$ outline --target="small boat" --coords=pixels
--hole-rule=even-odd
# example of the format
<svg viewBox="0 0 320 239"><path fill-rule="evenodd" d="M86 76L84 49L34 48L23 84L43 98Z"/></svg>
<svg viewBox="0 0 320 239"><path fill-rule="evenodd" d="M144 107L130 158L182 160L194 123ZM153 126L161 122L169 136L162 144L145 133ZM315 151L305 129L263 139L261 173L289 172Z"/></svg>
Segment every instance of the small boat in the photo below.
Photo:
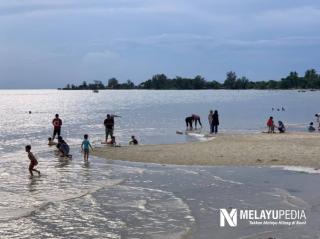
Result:
<svg viewBox="0 0 320 239"><path fill-rule="evenodd" d="M95 89L97 90L93 90L94 93L99 93L99 90Z"/></svg>

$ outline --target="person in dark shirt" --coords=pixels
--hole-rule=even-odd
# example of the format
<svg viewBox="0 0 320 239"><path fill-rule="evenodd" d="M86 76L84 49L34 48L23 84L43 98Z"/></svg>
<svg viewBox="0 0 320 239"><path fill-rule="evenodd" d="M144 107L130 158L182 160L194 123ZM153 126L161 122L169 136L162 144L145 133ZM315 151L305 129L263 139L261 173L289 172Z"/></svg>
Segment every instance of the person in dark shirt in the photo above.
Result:
<svg viewBox="0 0 320 239"><path fill-rule="evenodd" d="M70 149L69 145L65 142L61 136L59 136L58 139L58 144L56 146L59 150L61 154L61 157L67 157L71 158L71 157L70 153L69 155Z"/></svg>
<svg viewBox="0 0 320 239"><path fill-rule="evenodd" d="M105 132L105 141L107 144L108 138L109 134L111 138L113 137L114 129L114 117L119 117L121 116L107 114L107 118L104 120Z"/></svg>
<svg viewBox="0 0 320 239"><path fill-rule="evenodd" d="M212 117L212 126L213 130L212 134L213 133L217 134L218 133L219 119L218 111L216 110L215 110Z"/></svg>
<svg viewBox="0 0 320 239"><path fill-rule="evenodd" d="M62 120L60 119L58 114L56 114L54 120L53 118L52 124L54 127L53 135L52 140L52 141L54 140L56 135L58 135L58 138L61 134L61 132Z"/></svg>
<svg viewBox="0 0 320 239"><path fill-rule="evenodd" d="M131 141L128 143L131 145L138 145L138 141L133 134L131 137Z"/></svg>
<svg viewBox="0 0 320 239"><path fill-rule="evenodd" d="M191 115L190 117L186 117L185 119L186 125L186 130L192 130L193 128L193 118Z"/></svg>

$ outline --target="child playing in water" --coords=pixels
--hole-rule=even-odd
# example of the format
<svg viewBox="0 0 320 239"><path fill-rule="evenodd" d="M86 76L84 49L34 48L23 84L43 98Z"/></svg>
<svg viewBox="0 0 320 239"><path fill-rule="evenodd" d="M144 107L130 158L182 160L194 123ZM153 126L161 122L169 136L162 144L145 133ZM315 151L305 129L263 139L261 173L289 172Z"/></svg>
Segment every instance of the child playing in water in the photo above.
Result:
<svg viewBox="0 0 320 239"><path fill-rule="evenodd" d="M33 168L38 164L38 161L37 160L31 151L31 146L29 145L28 144L25 148L26 152L28 153L28 157L30 160L29 171L32 178L33 176L33 172L31 171L36 171L40 177L40 171Z"/></svg>
<svg viewBox="0 0 320 239"><path fill-rule="evenodd" d="M82 143L81 148L84 153L84 161L88 161L89 155L89 149L90 147L93 152L93 149L91 145L89 139L88 141L88 136L86 133L84 136L84 139Z"/></svg>

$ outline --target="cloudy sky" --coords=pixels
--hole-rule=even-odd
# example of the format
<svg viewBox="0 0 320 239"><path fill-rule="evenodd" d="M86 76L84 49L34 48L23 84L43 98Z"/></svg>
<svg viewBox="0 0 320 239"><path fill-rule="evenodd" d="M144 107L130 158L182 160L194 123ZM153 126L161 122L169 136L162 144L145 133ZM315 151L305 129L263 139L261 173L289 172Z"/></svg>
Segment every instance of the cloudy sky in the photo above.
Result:
<svg viewBox="0 0 320 239"><path fill-rule="evenodd" d="M111 76L123 81L130 79L138 83L150 78L153 74L164 73L171 77L178 76L192 77L199 74L210 80L224 81L226 71L235 70L239 76L245 75L251 80L279 79L295 69L302 75L306 69L313 68L320 71L320 0L163 0L0 0L0 88L54 88L64 86L68 83L80 84L84 80L88 81L101 80L105 83Z"/></svg>

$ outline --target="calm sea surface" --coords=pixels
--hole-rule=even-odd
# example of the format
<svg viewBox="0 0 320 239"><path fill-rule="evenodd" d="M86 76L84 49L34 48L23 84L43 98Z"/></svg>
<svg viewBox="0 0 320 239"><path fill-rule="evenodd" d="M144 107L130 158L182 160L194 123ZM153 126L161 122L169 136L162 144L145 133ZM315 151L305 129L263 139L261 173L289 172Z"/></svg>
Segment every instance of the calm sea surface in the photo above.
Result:
<svg viewBox="0 0 320 239"><path fill-rule="evenodd" d="M175 134L176 130L185 130L184 117L194 113L200 115L204 126L203 133L208 132L207 117L209 109L220 111L220 131L226 133L260 132L264 130L267 118L272 115L276 120L282 120L287 126L288 130L304 131L310 121L314 121L314 114L320 111L318 104L320 97L320 92L272 91L101 91L97 94L89 91L23 90L1 90L0 95L0 112L2 119L0 125L0 238L183 238L205 239L218 238L319 238L320 204L319 175L282 170L281 168L231 167L195 167L173 166L120 162L92 157L89 163L83 163L80 151L80 144L84 133L89 134L94 145L99 146L104 137L103 121L107 113L121 115L116 120L115 134L119 144L126 145L131 135L135 135L142 144L155 144L176 143L199 140L204 138ZM219 228L218 209L231 207L248 208L306 209L308 218L307 225L290 228L283 226L278 227L241 225L236 228ZM55 149L47 146L47 139L52 133L51 122L55 113L59 113L63 121L62 135L71 146L72 161L58 158ZM29 180L28 169L28 160L23 147L30 143L39 161L39 168L43 175Z"/></svg>

